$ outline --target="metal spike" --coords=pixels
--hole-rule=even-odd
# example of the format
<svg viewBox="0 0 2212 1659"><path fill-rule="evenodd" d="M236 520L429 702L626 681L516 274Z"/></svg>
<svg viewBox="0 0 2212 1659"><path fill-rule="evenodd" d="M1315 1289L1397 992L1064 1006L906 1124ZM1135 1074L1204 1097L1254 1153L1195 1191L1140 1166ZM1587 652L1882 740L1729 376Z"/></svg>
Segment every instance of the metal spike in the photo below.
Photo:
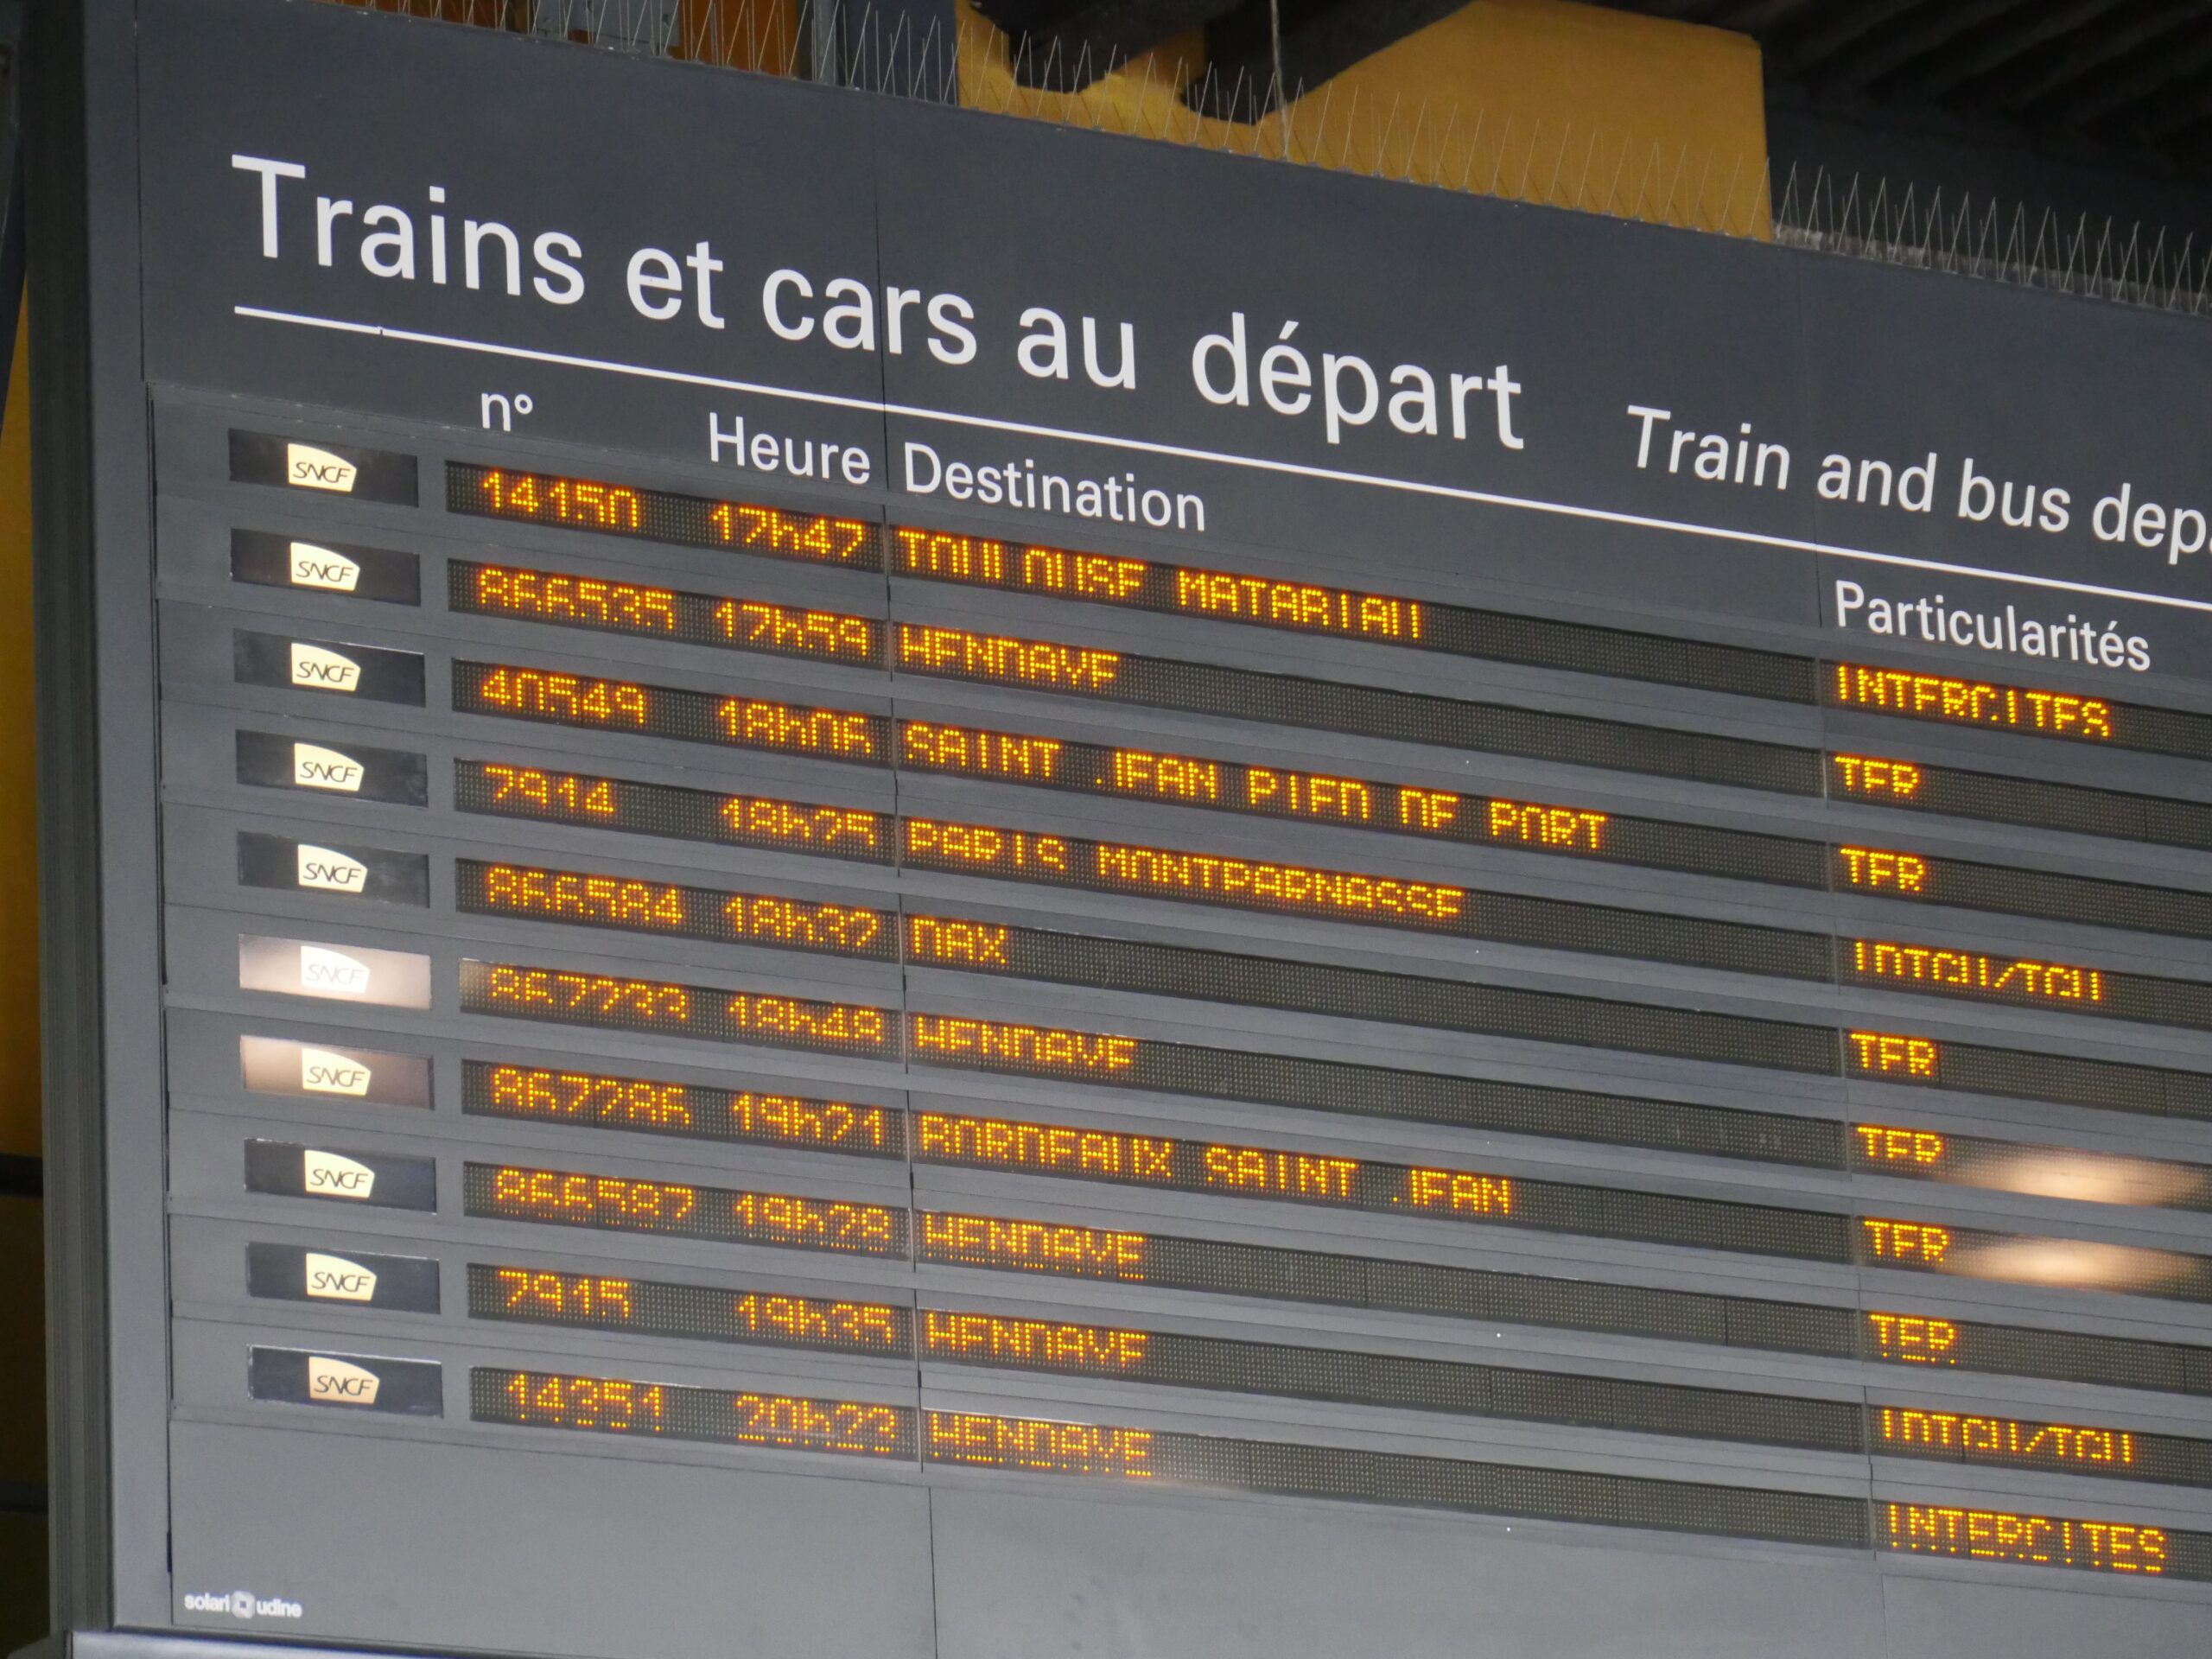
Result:
<svg viewBox="0 0 2212 1659"><path fill-rule="evenodd" d="M1528 201L1528 184L1542 137L1543 124L1540 118L1532 132L1521 179L1515 194L1515 200Z"/></svg>
<svg viewBox="0 0 2212 1659"><path fill-rule="evenodd" d="M1568 123L1563 128L1557 152L1555 156L1554 170L1547 189L1546 200L1548 205L1557 205L1557 194L1559 182L1563 168L1572 130L1572 124Z"/></svg>
<svg viewBox="0 0 2212 1659"><path fill-rule="evenodd" d="M1692 227L1702 227L1702 215L1706 188L1709 181L1713 159L1712 153L1709 149L1706 154L1704 165L1700 171L1696 196L1686 211Z"/></svg>
<svg viewBox="0 0 2212 1659"><path fill-rule="evenodd" d="M1686 139L1677 160L1674 173L1669 182L1667 196L1659 213L1660 222L1673 223L1673 205L1682 172L1687 165L1690 146Z"/></svg>
<svg viewBox="0 0 2212 1659"><path fill-rule="evenodd" d="M1359 104L1363 88L1355 83L1351 102L1348 109L1344 129L1344 138L1337 165L1338 170L1346 170L1349 167L1352 144L1357 130Z"/></svg>
<svg viewBox="0 0 2212 1659"><path fill-rule="evenodd" d="M1479 158L1481 137L1487 113L1486 110L1478 112L1476 124L1468 139L1467 161L1459 187L1463 193L1470 191L1475 168Z"/></svg>
<svg viewBox="0 0 2212 1659"><path fill-rule="evenodd" d="M1322 105L1315 123L1314 134L1311 145L1312 164L1325 165L1325 148L1330 113L1332 107L1335 80L1334 77L1324 84Z"/></svg>
<svg viewBox="0 0 2212 1659"><path fill-rule="evenodd" d="M1627 219L1634 218L1634 207L1624 193L1627 164L1634 158L1636 146L1632 139L1624 137L1616 162L1605 211L1618 219Z"/></svg>
<svg viewBox="0 0 2212 1659"><path fill-rule="evenodd" d="M1147 52L1143 58L1144 71L1142 81L1135 87L1135 114L1140 122L1148 122L1152 119L1153 95L1159 67L1156 52Z"/></svg>
<svg viewBox="0 0 2212 1659"><path fill-rule="evenodd" d="M1416 181L1415 175L1420 162L1420 138L1426 127L1431 99L1424 97L1408 139L1408 164L1406 171L1402 176L1408 182Z"/></svg>
<svg viewBox="0 0 2212 1659"><path fill-rule="evenodd" d="M1402 92L1394 93L1388 118L1377 142L1376 150L1376 168L1378 172L1387 172L1389 166L1389 152L1390 139L1395 130L1402 96Z"/></svg>
<svg viewBox="0 0 2212 1659"><path fill-rule="evenodd" d="M1660 163L1660 151L1656 140L1652 146L1651 154L1640 179L1637 201L1630 217L1640 219L1644 217L1643 210L1652 172Z"/></svg>

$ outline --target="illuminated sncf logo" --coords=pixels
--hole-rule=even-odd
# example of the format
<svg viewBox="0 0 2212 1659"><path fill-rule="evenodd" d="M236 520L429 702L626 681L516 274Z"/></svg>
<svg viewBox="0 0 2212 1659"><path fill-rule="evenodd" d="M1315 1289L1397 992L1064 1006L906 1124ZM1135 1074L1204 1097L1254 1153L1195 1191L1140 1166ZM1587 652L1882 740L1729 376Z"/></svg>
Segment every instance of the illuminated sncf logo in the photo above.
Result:
<svg viewBox="0 0 2212 1659"><path fill-rule="evenodd" d="M375 1169L343 1154L311 1148L302 1152L302 1187L307 1195L365 1201L372 1196L377 1178Z"/></svg>
<svg viewBox="0 0 2212 1659"><path fill-rule="evenodd" d="M365 1368L343 1360L323 1356L309 1356L307 1369L308 1393L312 1402L319 1403L374 1407L380 1389L381 1377Z"/></svg>
<svg viewBox="0 0 2212 1659"><path fill-rule="evenodd" d="M296 786L356 793L359 791L366 770L360 763L340 752L309 743L296 742L293 747L293 782Z"/></svg>
<svg viewBox="0 0 2212 1659"><path fill-rule="evenodd" d="M356 590L362 569L356 561L339 552L303 541L293 541L289 545L289 578L293 585L349 594Z"/></svg>
<svg viewBox="0 0 2212 1659"><path fill-rule="evenodd" d="M359 663L334 650L296 641L289 643L289 683L296 687L352 694L359 688L361 675Z"/></svg>
<svg viewBox="0 0 2212 1659"><path fill-rule="evenodd" d="M302 989L314 995L356 996L367 995L372 977L370 968L357 958L326 947L302 944L299 952L299 980Z"/></svg>
<svg viewBox="0 0 2212 1659"><path fill-rule="evenodd" d="M364 893L369 872L366 866L350 855L326 847L302 842L296 844L296 884L303 888L355 895Z"/></svg>
<svg viewBox="0 0 2212 1659"><path fill-rule="evenodd" d="M289 486L340 493L352 493L359 476L359 467L339 454L306 444L290 442L286 445L285 479Z"/></svg>
<svg viewBox="0 0 2212 1659"><path fill-rule="evenodd" d="M299 1050L300 1086L306 1092L343 1095L356 1097L366 1096L373 1077L372 1069L347 1053L304 1046Z"/></svg>
<svg viewBox="0 0 2212 1659"><path fill-rule="evenodd" d="M309 1251L303 1259L303 1289L309 1298L363 1303L374 1301L378 1274L361 1263L334 1255Z"/></svg>

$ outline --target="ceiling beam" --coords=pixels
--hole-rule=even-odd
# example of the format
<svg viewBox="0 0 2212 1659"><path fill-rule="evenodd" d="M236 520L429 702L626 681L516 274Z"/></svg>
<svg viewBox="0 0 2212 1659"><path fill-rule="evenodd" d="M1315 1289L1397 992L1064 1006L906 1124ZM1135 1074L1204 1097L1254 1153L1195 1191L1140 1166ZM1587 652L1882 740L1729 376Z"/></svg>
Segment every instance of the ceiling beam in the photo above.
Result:
<svg viewBox="0 0 2212 1659"><path fill-rule="evenodd" d="M1942 50L1957 39L2032 3L2047 7L2051 0L1951 0L1893 29L1885 29L1857 52L1839 54L1840 60L1821 68L1814 78L1818 90L1826 96L1856 93Z"/></svg>
<svg viewBox="0 0 2212 1659"><path fill-rule="evenodd" d="M2160 99L2141 124L2143 131L2163 137L2187 131L2212 118L2212 88L2200 81L2187 92L2171 99Z"/></svg>
<svg viewBox="0 0 2212 1659"><path fill-rule="evenodd" d="M1764 37L1764 32L1811 10L1816 0L1738 0L1736 4L1709 9L1707 16L1700 20L1715 27Z"/></svg>
<svg viewBox="0 0 2212 1659"><path fill-rule="evenodd" d="M1725 5L1727 0L1637 0L1637 3L1627 8L1646 16L1666 21L1702 22L1709 21L1709 15Z"/></svg>
<svg viewBox="0 0 2212 1659"><path fill-rule="evenodd" d="M1937 99L2017 60L2038 48L2087 29L2131 0L2074 0L2071 4L2044 8L2041 17L1998 34L1979 47L1957 52L1916 73L1910 79L1911 90L1921 98ZM2066 48L2070 55L2081 43L2075 42Z"/></svg>
<svg viewBox="0 0 2212 1659"><path fill-rule="evenodd" d="M1817 69L1821 63L1903 15L1921 8L1926 0L1859 0L1854 4L1831 4L1825 6L1820 21L1801 31L1790 31L1784 39L1768 43L1770 62L1778 58L1786 73L1796 77Z"/></svg>
<svg viewBox="0 0 2212 1659"><path fill-rule="evenodd" d="M2198 8L2198 37L2169 49L2136 55L2142 60L2133 69L2082 95L2063 100L2055 112L2061 124L2075 128L2092 126L2150 98L2177 82L2189 79L2212 67L2212 22Z"/></svg>
<svg viewBox="0 0 2212 1659"><path fill-rule="evenodd" d="M2165 3L2075 41L2069 41L2039 67L2006 78L1993 88L1986 104L1990 108L2016 114L2026 111L2069 86L2082 86L2095 72L2203 19L2203 0L2167 0Z"/></svg>
<svg viewBox="0 0 2212 1659"><path fill-rule="evenodd" d="M1238 0L977 0L977 10L1007 35L1014 79L1023 86L1060 92L1077 92L1175 35L1198 27L1233 8Z"/></svg>

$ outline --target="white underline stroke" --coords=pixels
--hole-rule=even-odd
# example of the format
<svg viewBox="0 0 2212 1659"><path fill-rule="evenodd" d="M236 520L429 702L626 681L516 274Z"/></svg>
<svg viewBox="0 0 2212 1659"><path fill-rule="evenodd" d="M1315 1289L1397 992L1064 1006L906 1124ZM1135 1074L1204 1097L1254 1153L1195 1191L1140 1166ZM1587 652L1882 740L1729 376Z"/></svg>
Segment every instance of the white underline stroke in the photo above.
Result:
<svg viewBox="0 0 2212 1659"><path fill-rule="evenodd" d="M861 397L812 391L691 372L237 304L233 314L244 318L365 335L509 359L1000 431L1673 533L1699 536L1739 543L2212 613L2212 600L2197 600L1915 557L1809 540L1160 442L1033 424Z"/></svg>

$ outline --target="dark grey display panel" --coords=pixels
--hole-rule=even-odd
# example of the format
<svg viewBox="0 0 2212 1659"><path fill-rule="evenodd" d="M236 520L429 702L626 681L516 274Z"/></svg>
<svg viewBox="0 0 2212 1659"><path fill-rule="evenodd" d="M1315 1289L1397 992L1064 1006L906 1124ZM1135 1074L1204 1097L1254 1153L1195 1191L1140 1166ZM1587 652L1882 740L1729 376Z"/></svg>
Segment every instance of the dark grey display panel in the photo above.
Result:
<svg viewBox="0 0 2212 1659"><path fill-rule="evenodd" d="M102 312L87 384L143 413L139 493L94 468L99 817L63 855L100 889L102 1065L71 1049L56 1088L97 1090L104 1165L61 1162L106 1229L105 1311L81 1357L99 1384L98 1533L70 1604L117 1630L228 1640L586 1656L1422 1653L1916 1656L2201 1653L2212 1616L2212 592L2195 395L2212 363L2203 325L1663 231L323 7L184 0L146 11L130 62L95 65L89 107L137 111L135 183L93 166L92 256L137 276L138 355Z"/></svg>

